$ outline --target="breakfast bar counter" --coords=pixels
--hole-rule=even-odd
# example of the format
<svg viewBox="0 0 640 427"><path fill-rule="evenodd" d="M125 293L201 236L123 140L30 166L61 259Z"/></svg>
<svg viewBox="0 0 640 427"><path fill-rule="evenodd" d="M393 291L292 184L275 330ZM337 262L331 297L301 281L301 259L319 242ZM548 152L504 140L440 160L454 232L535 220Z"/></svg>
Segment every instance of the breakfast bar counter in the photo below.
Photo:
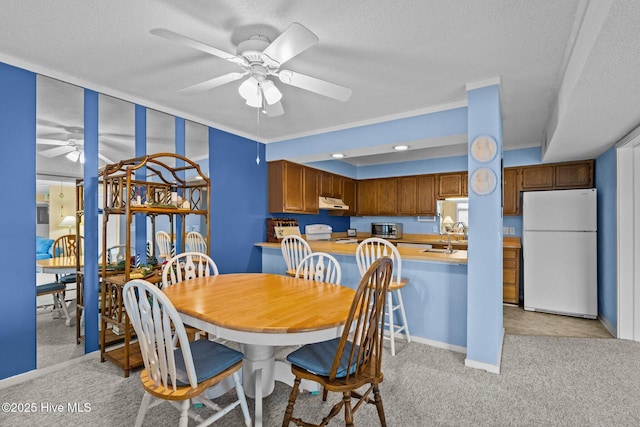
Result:
<svg viewBox="0 0 640 427"><path fill-rule="evenodd" d="M467 264L467 254L466 245L464 249L459 249L452 243L453 253L449 254L432 252L423 252L423 248L398 246L398 250L403 260L411 260L453 263L458 264L462 263ZM332 241L321 240L317 241L310 240L306 241L314 252L326 252L335 255L348 255L355 256L356 249L358 245L357 243L339 243ZM268 243L264 242L255 244L261 247L280 249L280 243Z"/></svg>
<svg viewBox="0 0 640 427"><path fill-rule="evenodd" d="M466 350L467 332L467 252L452 243L453 253L421 252L424 248L418 247L398 247L402 260L402 279L407 280L407 285L401 289L412 342L419 342L461 352ZM331 253L339 262L342 272L341 285L355 289L359 283L360 275L355 256L357 243L336 243L335 239L344 238L346 233L334 233L331 241L308 241L312 250ZM268 243L263 242L254 244L261 250L262 273L286 274L286 267L279 243ZM402 352L403 346L410 345L401 339L395 339L396 352ZM369 236L362 236L358 233L357 240L363 240Z"/></svg>

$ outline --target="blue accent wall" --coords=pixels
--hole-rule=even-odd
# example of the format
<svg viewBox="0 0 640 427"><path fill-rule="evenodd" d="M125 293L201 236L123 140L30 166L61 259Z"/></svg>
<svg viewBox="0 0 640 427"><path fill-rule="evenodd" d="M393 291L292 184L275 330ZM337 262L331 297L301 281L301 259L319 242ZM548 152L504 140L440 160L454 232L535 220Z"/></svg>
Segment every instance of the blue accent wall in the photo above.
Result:
<svg viewBox="0 0 640 427"><path fill-rule="evenodd" d="M595 180L598 197L597 203L598 207L598 217L597 221L598 233L597 243L598 247L597 273L598 279L598 314L607 320L612 327L617 328L617 213L616 209L617 185L617 163L615 146L611 148L597 158L595 164Z"/></svg>
<svg viewBox="0 0 640 427"><path fill-rule="evenodd" d="M259 144L258 148L261 162L256 165L256 142L242 137L219 130L209 128L209 174L211 181L210 214L212 223L211 228L211 254L221 273L248 272L261 272L261 254L259 248L253 245L258 242L265 241L266 235L267 199L267 165L264 160L265 154L264 144Z"/></svg>
<svg viewBox="0 0 640 427"><path fill-rule="evenodd" d="M36 369L36 324L35 313L36 291L35 255L36 215L35 197L36 179L36 74L0 63L0 146L5 154L0 159L0 180L3 184L3 198L8 203L2 211L0 223L0 234L4 243L0 247L0 259L3 265L10 268L0 276L0 317L2 350L0 354L0 379Z"/></svg>

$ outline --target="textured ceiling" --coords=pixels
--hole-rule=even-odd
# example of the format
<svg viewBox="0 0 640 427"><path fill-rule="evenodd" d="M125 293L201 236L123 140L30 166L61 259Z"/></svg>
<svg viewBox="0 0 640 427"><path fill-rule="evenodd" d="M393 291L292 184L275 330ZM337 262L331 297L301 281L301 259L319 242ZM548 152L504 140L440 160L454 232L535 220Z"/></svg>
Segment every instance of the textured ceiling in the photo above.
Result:
<svg viewBox="0 0 640 427"><path fill-rule="evenodd" d="M640 122L637 106L639 82L640 1L540 0L374 1L224 1L116 0L105 2L74 0L41 1L31 0L5 0L0 18L0 61L173 115L267 143L466 105L465 85L500 78L505 150L546 145L544 162L596 157ZM237 92L241 80L196 95L185 95L177 90L238 69L235 64L148 33L152 28L165 28L234 54L237 43L257 33L273 40L293 22L300 22L319 37L319 43L286 63L286 68L352 88L352 97L344 103L275 81L283 94L284 116L262 117L258 128L255 109L247 106ZM101 150L109 158L131 149L131 110L124 107L101 119ZM39 100L39 124L38 135L82 127L82 120L64 105L73 102L60 96L53 102ZM403 154L408 160L466 153L465 135L459 137L411 142L413 152ZM400 159L383 154L392 147L353 150L347 160L355 164L383 163ZM173 131L162 129L161 119L156 130L150 132L153 145L170 139ZM193 154L203 152L194 145Z"/></svg>

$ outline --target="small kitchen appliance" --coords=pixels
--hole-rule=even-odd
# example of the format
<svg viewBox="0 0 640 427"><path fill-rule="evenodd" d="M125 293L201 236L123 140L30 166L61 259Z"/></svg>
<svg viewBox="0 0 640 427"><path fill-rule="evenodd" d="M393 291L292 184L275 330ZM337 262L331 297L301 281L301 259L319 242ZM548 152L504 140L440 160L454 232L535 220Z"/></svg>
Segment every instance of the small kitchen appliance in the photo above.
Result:
<svg viewBox="0 0 640 427"><path fill-rule="evenodd" d="M388 239L398 239L402 238L402 223L388 223L371 223L371 236L376 237Z"/></svg>

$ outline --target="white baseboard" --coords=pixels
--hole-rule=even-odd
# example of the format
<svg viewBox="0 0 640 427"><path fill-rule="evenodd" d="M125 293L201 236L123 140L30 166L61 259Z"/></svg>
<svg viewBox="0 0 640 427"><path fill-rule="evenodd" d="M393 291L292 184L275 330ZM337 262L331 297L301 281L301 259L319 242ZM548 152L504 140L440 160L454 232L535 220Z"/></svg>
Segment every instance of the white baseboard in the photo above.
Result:
<svg viewBox="0 0 640 427"><path fill-rule="evenodd" d="M460 353L466 353L466 347L464 347L447 343L428 339L423 338L411 335L411 341L419 343L428 345L434 347L440 348L453 351ZM401 334L405 340L406 340L406 336L403 334Z"/></svg>
<svg viewBox="0 0 640 427"><path fill-rule="evenodd" d="M500 374L501 360L503 349L504 340L505 332L503 327L502 334L499 348L497 364L491 364L489 363L476 361L471 359L465 358L465 366L477 369L485 370L485 371L496 374Z"/></svg>
<svg viewBox="0 0 640 427"><path fill-rule="evenodd" d="M30 371L7 378L0 381L0 389L6 388L18 384L46 375L50 373L69 368L71 366L90 360L99 359L100 355L99 350L74 358L67 361L43 368Z"/></svg>

